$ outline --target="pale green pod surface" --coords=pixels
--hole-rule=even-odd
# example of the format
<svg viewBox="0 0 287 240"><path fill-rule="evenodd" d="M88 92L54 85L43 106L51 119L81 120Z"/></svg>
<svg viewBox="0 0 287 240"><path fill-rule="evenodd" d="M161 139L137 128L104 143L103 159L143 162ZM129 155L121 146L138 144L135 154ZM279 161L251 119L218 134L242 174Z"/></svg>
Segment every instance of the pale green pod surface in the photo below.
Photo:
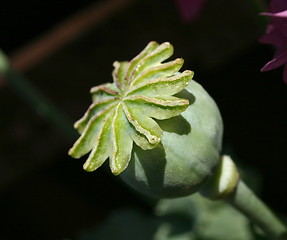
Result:
<svg viewBox="0 0 287 240"><path fill-rule="evenodd" d="M165 120L157 121L163 131L161 142L156 148L149 150L143 150L138 147L134 147L132 153L132 157L128 167L120 176L124 182L140 192L153 197L164 198L185 196L196 192L212 176L219 161L221 148L223 129L223 125L221 116L215 102L203 88L196 82L192 80L186 88L178 95L189 100L190 104L188 108L181 115Z"/></svg>

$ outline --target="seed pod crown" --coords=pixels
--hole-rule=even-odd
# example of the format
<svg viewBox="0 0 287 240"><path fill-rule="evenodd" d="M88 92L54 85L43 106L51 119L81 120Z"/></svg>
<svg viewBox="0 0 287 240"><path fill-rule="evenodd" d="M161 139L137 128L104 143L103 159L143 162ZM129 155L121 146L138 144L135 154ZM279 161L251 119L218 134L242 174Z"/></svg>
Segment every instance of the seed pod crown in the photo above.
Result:
<svg viewBox="0 0 287 240"><path fill-rule="evenodd" d="M178 72L183 64L183 59L178 58L172 61L161 63L173 55L173 46L168 42L161 44L154 42L150 42L141 53L130 61L114 62L113 83L109 83L94 87L90 91L92 95L93 102L88 109L84 116L73 125L81 135L69 151L69 155L75 158L79 158L90 152L89 156L84 165L85 171L93 171L100 167L109 157L110 168L116 176L126 169L129 163L134 143L144 150L155 148L160 143L163 132L156 121L170 118L179 115L187 109L189 102L187 99L180 98L173 96L185 88L192 78L194 72L187 70L181 73Z"/></svg>

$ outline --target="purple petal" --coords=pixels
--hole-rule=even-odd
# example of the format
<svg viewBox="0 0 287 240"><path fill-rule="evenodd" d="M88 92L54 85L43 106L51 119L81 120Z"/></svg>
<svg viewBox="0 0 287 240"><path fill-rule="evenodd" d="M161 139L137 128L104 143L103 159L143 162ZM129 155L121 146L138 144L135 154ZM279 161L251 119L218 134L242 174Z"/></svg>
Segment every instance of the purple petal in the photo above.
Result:
<svg viewBox="0 0 287 240"><path fill-rule="evenodd" d="M281 66L282 65L287 63L287 52L285 52L281 54L270 61L261 69L261 72L263 72L267 71L272 70Z"/></svg>
<svg viewBox="0 0 287 240"><path fill-rule="evenodd" d="M284 11L275 13L273 13L265 12L259 14L261 15L273 17L286 18L287 18L287 10ZM287 9L287 6L286 7Z"/></svg>
<svg viewBox="0 0 287 240"><path fill-rule="evenodd" d="M283 79L286 84L287 84L287 63L284 67L283 72Z"/></svg>
<svg viewBox="0 0 287 240"><path fill-rule="evenodd" d="M281 43L281 35L275 28L272 24L269 24L267 27L266 33L262 36L259 38L259 42L262 43L269 44L273 44L277 45L277 43Z"/></svg>
<svg viewBox="0 0 287 240"><path fill-rule="evenodd" d="M269 8L270 12L273 12L274 13L283 11L287 9L287 4L286 0L271 0L270 3Z"/></svg>
<svg viewBox="0 0 287 240"><path fill-rule="evenodd" d="M183 21L189 22L197 18L202 8L206 1L207 0L176 0L178 6L181 14Z"/></svg>

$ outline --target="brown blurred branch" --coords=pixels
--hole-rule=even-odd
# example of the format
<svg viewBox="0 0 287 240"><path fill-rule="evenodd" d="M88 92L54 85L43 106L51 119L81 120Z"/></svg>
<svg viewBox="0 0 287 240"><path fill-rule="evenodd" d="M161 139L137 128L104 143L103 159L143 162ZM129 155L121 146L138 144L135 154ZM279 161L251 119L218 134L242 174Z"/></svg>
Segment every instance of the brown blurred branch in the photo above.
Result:
<svg viewBox="0 0 287 240"><path fill-rule="evenodd" d="M84 33L90 28L98 24L104 20L111 16L116 12L121 10L137 0L107 0L101 3L95 4L83 10L76 14L72 17L60 24L43 36L37 39L29 44L23 48L17 51L10 57L10 61L12 68L18 71L24 71L30 68L36 64L40 62L47 57L69 42L77 38ZM0 88L5 84L4 79L0 77Z"/></svg>

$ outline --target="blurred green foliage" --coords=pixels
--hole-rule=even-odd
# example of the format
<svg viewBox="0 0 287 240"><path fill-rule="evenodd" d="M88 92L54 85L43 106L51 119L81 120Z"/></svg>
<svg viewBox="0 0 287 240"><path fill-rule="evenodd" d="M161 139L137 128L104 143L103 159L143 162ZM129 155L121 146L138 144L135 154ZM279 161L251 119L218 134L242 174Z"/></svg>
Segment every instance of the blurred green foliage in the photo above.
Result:
<svg viewBox="0 0 287 240"><path fill-rule="evenodd" d="M112 213L96 230L85 232L78 237L78 240L93 240L97 239L114 240L114 239L121 240L137 239L138 240L253 240L264 239L259 230L252 225L247 218L224 202L220 201L210 201L197 194L191 196L182 198L160 200L155 207L154 211L155 215L149 215L138 210L126 208Z"/></svg>

